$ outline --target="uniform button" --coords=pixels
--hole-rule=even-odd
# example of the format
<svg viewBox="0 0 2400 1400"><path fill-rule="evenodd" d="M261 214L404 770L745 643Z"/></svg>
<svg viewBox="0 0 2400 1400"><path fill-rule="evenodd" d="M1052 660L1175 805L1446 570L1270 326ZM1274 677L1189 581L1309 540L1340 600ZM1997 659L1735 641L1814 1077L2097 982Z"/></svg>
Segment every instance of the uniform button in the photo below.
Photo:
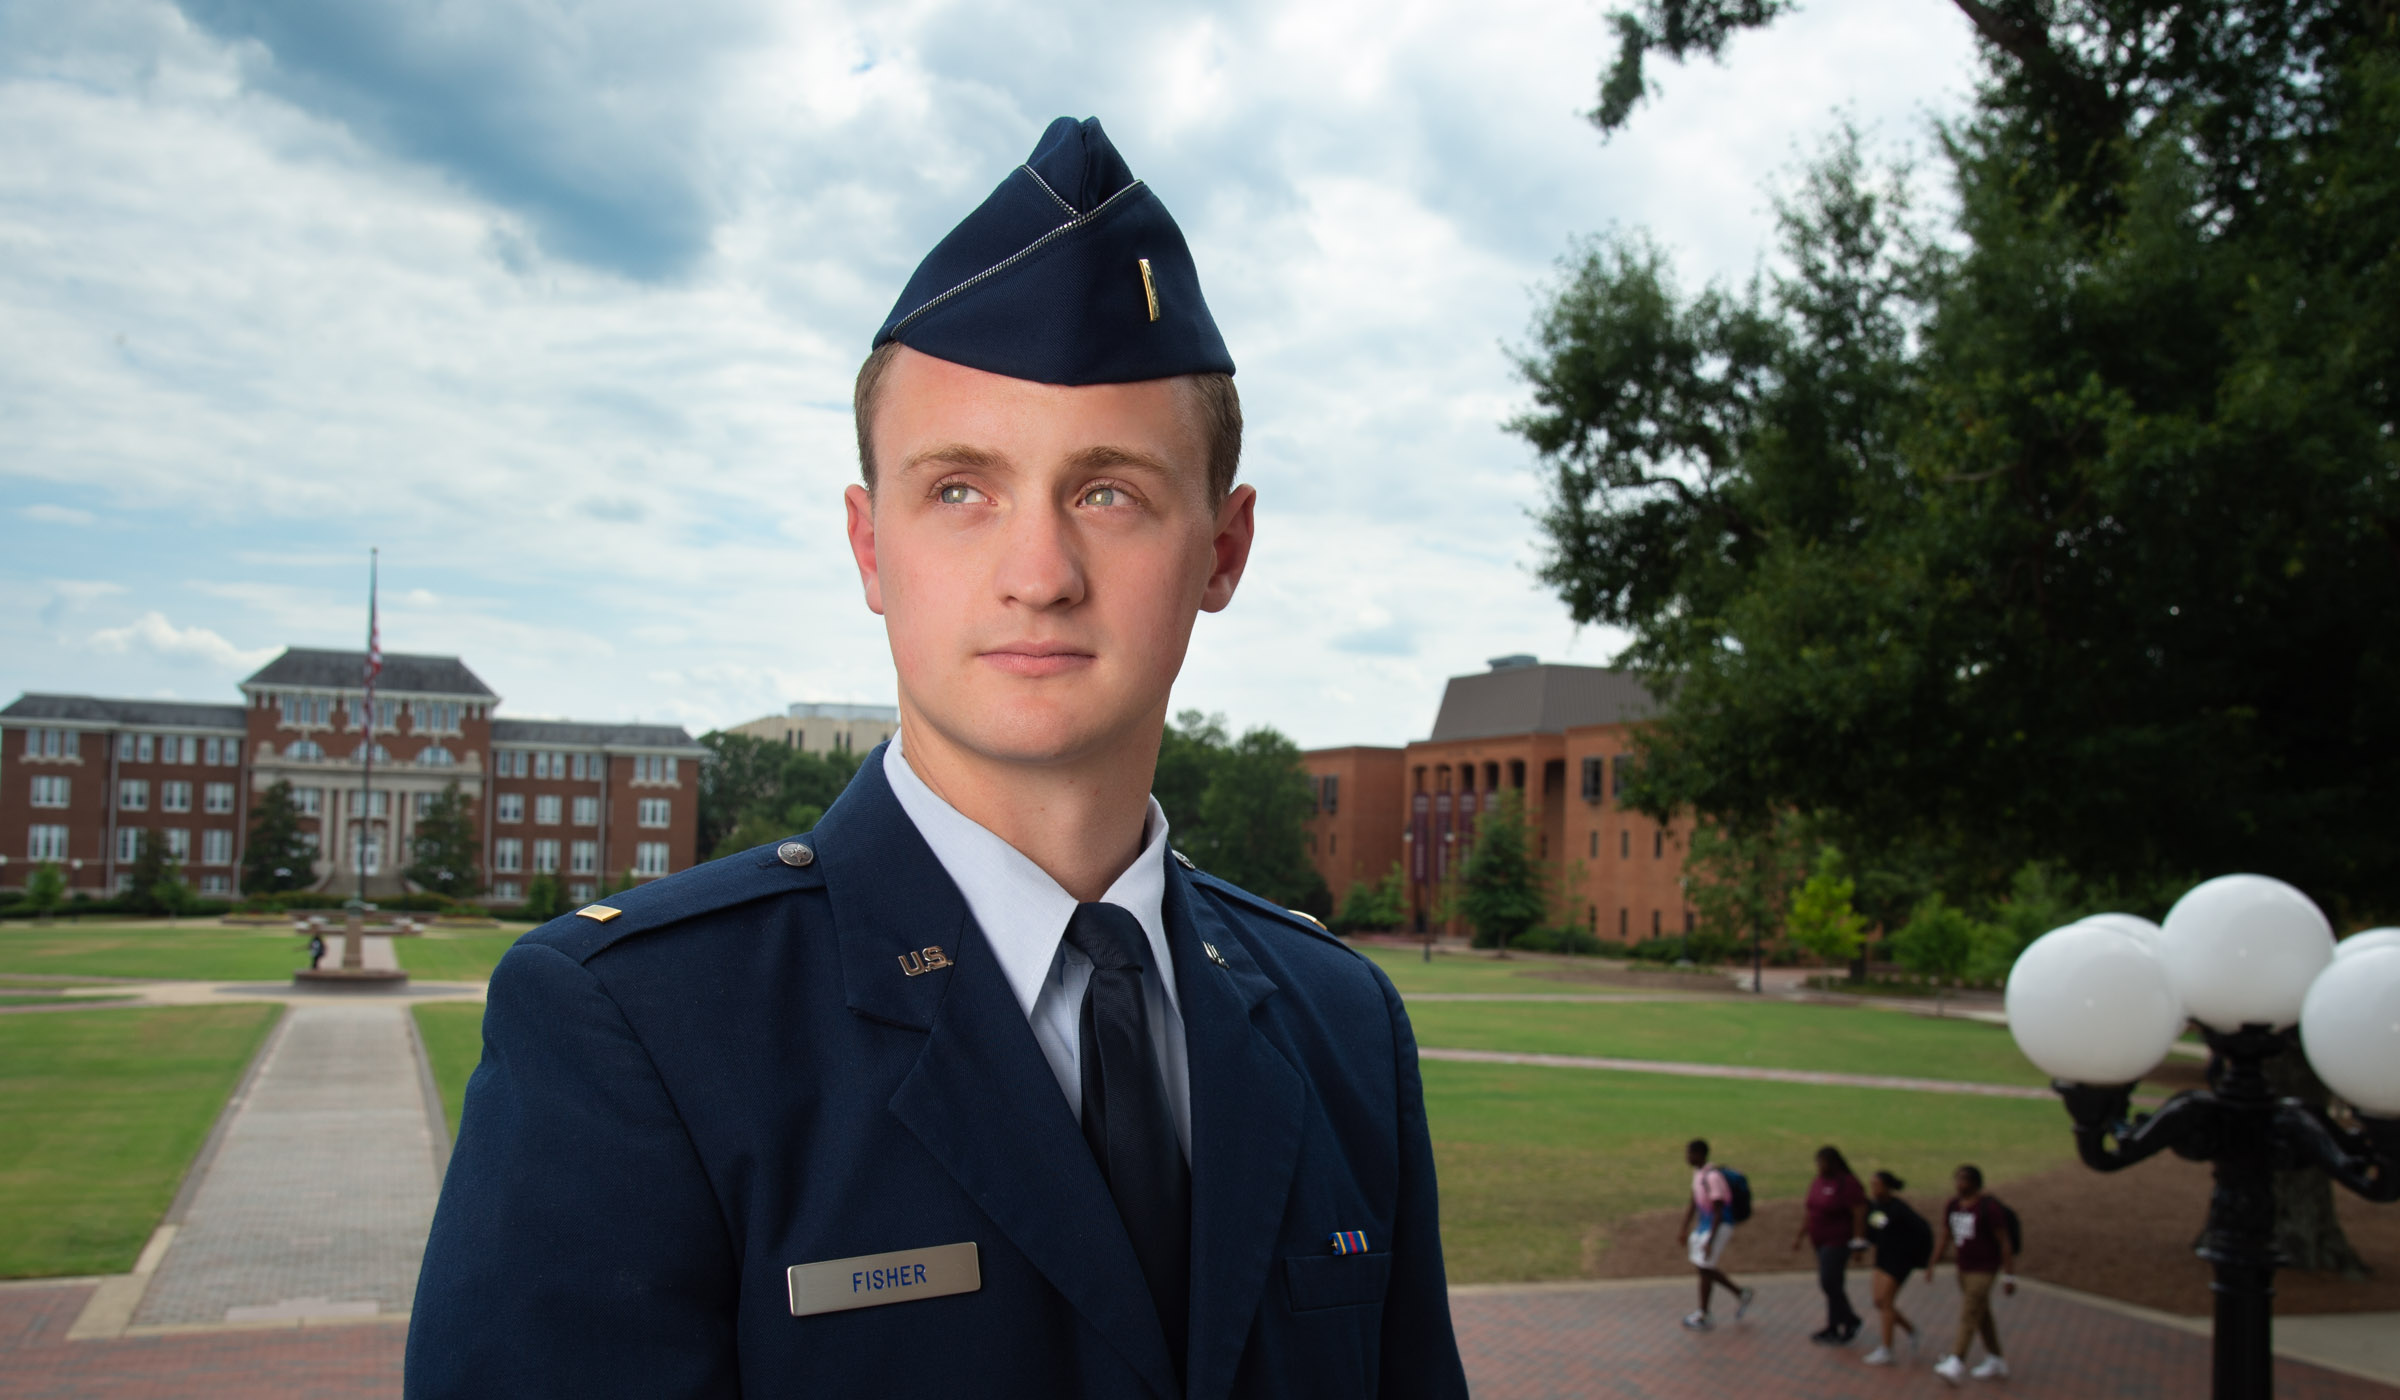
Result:
<svg viewBox="0 0 2400 1400"><path fill-rule="evenodd" d="M811 865L816 857L812 848L806 844L798 841L786 841L779 846L776 853L779 860L792 867L805 867Z"/></svg>

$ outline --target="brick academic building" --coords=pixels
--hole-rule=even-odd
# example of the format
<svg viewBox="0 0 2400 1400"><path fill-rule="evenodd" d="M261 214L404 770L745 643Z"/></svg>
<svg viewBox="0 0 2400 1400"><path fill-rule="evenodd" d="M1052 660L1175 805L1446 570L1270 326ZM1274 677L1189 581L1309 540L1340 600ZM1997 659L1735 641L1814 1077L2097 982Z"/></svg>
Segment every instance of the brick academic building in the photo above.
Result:
<svg viewBox="0 0 2400 1400"><path fill-rule="evenodd" d="M1380 881L1396 863L1406 873L1411 929L1465 932L1433 919L1442 889L1463 866L1479 815L1506 789L1522 792L1535 857L1546 867L1557 909L1603 939L1628 942L1689 930L1695 914L1684 898L1683 867L1692 823L1684 816L1662 825L1619 801L1633 762L1631 735L1654 711L1654 700L1636 677L1610 669L1538 663L1530 656L1496 658L1487 672L1449 680L1430 738L1401 747L1350 747L1310 751L1303 756L1318 798L1307 832L1311 857L1340 907L1353 883Z"/></svg>
<svg viewBox="0 0 2400 1400"><path fill-rule="evenodd" d="M238 895L248 814L257 794L277 782L290 783L317 860L318 889L357 889L362 858L370 895L402 893L416 820L450 783L460 786L481 836L482 879L493 902L519 901L533 876L553 875L573 900L589 900L607 874L646 881L694 863L699 745L677 726L496 718L499 697L456 657L385 654L376 689L372 735L365 732L364 653L290 648L240 684L243 703L220 705L28 693L0 711L0 888L22 888L35 864L57 862L74 892L105 894L125 887L143 830L156 832L198 893ZM372 786L361 789L362 747L374 744Z"/></svg>

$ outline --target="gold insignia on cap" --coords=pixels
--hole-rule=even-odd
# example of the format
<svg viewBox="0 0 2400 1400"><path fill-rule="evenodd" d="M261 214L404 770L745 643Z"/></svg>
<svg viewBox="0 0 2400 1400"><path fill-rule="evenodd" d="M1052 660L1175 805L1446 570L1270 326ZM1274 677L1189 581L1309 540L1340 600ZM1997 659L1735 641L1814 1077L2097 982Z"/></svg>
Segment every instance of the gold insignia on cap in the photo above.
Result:
<svg viewBox="0 0 2400 1400"><path fill-rule="evenodd" d="M619 917L623 911L617 908L600 904L592 904L577 910L577 916L604 923Z"/></svg>
<svg viewBox="0 0 2400 1400"><path fill-rule="evenodd" d="M1155 286L1150 259L1145 258L1137 260L1146 300L1149 320L1156 323L1161 315L1159 299Z"/></svg>

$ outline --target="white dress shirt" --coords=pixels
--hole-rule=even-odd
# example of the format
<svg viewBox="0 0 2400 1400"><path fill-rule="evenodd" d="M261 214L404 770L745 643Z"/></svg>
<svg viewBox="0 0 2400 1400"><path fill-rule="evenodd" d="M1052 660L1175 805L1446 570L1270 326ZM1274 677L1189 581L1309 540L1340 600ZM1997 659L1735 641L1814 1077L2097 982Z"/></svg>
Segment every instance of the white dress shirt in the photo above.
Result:
<svg viewBox="0 0 2400 1400"><path fill-rule="evenodd" d="M902 736L895 732L886 750L883 771L896 798L959 890L997 960L1072 1111L1080 1118L1080 1014L1092 964L1063 938L1078 901L1030 859L930 790L904 759ZM1149 801L1142 851L1101 897L1135 915L1150 947L1149 967L1142 980L1147 1020L1178 1137L1188 1163L1191 1143L1189 1075L1185 1037L1163 919L1168 821L1154 798Z"/></svg>

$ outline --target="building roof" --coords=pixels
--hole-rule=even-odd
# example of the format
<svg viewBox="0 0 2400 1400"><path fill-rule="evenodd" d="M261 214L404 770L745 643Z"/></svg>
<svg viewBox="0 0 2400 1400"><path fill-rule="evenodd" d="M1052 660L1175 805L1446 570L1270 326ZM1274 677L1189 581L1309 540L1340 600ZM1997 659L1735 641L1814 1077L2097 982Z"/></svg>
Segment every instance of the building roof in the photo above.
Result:
<svg viewBox="0 0 2400 1400"><path fill-rule="evenodd" d="M492 743L499 744L658 749L673 750L696 755L707 753L681 726L551 720L495 719L492 724Z"/></svg>
<svg viewBox="0 0 2400 1400"><path fill-rule="evenodd" d="M1430 738L1432 743L1538 732L1559 734L1569 727L1643 720L1654 714L1658 705L1643 681L1633 673L1608 668L1523 662L1519 657L1500 658L1489 672L1450 678Z"/></svg>
<svg viewBox="0 0 2400 1400"><path fill-rule="evenodd" d="M243 682L243 689L281 687L345 690L362 689L366 656L365 652L288 648ZM382 692L465 697L492 700L500 698L457 657L385 653L377 685Z"/></svg>
<svg viewBox="0 0 2400 1400"><path fill-rule="evenodd" d="M157 700L114 699L85 696L27 693L0 711L0 721L42 723L71 723L133 727L173 727L242 731L245 726L245 707Z"/></svg>

